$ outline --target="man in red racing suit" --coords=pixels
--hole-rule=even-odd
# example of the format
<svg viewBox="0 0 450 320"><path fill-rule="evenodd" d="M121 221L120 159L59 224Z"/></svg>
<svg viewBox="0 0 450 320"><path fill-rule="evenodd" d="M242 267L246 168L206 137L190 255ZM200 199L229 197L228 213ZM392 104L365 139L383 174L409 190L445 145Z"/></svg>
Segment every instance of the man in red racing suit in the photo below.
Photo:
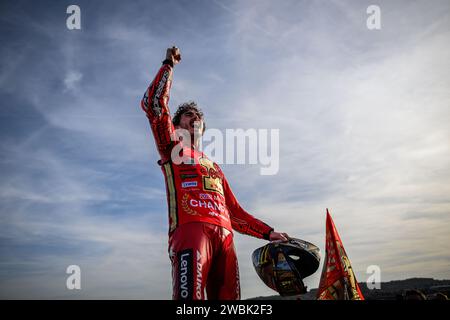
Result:
<svg viewBox="0 0 450 320"><path fill-rule="evenodd" d="M203 115L193 102L181 105L173 121L168 106L169 96L172 80L173 67L182 59L178 48L174 47L168 49L162 66L145 93L140 105L148 117L161 159L158 161L165 178L169 216L169 254L172 265L173 299L205 299L205 288L208 299L233 300L240 299L239 270L233 240L233 230L259 238L287 241L287 234L275 232L271 227L249 214L240 206L219 166L198 150L198 138L204 131ZM192 138L190 143L185 143L186 139L177 137L176 129L184 129ZM173 160L182 154L183 162Z"/></svg>

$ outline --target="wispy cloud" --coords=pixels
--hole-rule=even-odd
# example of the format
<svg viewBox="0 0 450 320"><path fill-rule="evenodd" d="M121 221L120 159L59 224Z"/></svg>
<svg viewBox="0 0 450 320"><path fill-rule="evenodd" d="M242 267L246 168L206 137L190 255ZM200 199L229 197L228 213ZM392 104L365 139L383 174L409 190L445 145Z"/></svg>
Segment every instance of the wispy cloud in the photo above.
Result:
<svg viewBox="0 0 450 320"><path fill-rule="evenodd" d="M67 90L75 90L77 85L81 80L82 78L82 74L76 71L71 71L67 73L64 79L64 84Z"/></svg>
<svg viewBox="0 0 450 320"><path fill-rule="evenodd" d="M371 32L365 28L365 3L346 1L321 2L219 1L188 4L173 2L155 4L141 1L129 5L118 4L118 10L99 8L100 4L80 3L83 16L81 31L68 31L63 22L65 8L54 5L47 7L44 20L26 19L32 11L8 4L2 12L1 25L12 32L0 50L1 143L0 220L0 297L5 298L171 298L170 265L167 253L167 223L164 181L156 162L158 158L147 120L138 106L142 95L157 69L167 46L176 44L182 49L183 62L176 67L171 99L172 108L185 100L196 99L205 112L209 128L280 128L280 170L276 176L261 176L257 165L223 165L223 169L243 207L277 229L312 242L324 249L325 207L329 207L359 280L365 280L367 265L380 265L383 281L414 276L449 277L449 138L449 19L450 8L446 1L381 2L383 24L381 31ZM250 254L265 241L236 235L244 298L274 293L259 280L251 265ZM66 266L77 263L82 269L82 291L76 292L65 290ZM319 272L306 280L310 288L318 285Z"/></svg>

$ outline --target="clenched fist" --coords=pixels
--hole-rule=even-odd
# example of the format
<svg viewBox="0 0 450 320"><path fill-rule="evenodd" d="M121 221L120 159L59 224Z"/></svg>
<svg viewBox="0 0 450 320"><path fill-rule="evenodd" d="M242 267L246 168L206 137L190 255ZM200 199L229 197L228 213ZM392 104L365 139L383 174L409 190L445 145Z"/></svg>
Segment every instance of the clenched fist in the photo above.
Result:
<svg viewBox="0 0 450 320"><path fill-rule="evenodd" d="M174 46L172 48L168 48L166 52L166 58L167 60L171 60L173 64L174 65L178 64L181 60L181 54L179 48L178 48Z"/></svg>

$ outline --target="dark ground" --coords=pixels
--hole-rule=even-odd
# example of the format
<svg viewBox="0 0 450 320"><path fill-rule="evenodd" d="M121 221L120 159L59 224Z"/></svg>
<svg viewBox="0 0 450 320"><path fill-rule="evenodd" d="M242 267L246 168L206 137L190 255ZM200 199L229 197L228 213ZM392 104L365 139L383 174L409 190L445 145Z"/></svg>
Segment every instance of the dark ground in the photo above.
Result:
<svg viewBox="0 0 450 320"><path fill-rule="evenodd" d="M404 280L398 280L387 282L380 282L380 289L369 290L366 283L363 282L359 283L362 293L366 300L402 300L408 290L418 290L424 294L429 300L433 299L436 293L440 292L446 295L450 298L450 280L437 280L430 278L412 278ZM314 300L317 293L317 288L309 290L305 295L286 297L282 297L278 295L251 298L248 300L294 300L298 299L303 300Z"/></svg>

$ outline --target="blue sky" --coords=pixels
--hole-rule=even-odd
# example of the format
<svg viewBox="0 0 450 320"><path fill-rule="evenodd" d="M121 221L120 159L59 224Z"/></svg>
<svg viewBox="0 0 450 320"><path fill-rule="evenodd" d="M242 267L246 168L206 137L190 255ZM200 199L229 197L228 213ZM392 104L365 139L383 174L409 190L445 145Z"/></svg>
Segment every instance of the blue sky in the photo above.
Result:
<svg viewBox="0 0 450 320"><path fill-rule="evenodd" d="M205 111L208 127L221 129L280 129L280 171L274 176L262 176L258 165L223 165L224 171L242 205L253 214L282 231L317 244L324 252L325 230L325 208L329 207L359 281L367 280L366 267L380 265L382 281L423 276L441 279L450 277L450 131L450 75L450 4L446 1L376 1L381 8L382 30L371 31L366 28L366 9L373 1L193 1L2 1L0 5L0 102L0 298L170 299L171 295L170 266L167 251L167 218L163 176L156 162L158 158L146 119L138 103L164 57L165 49L175 44L182 50L183 62L176 67L170 104L172 109L185 100L195 99ZM240 265L243 298L275 294L259 280L250 262L251 252L266 242L237 234L235 239ZM66 268L73 263L82 267L82 290L66 290ZM81 7L81 30L66 29L66 7L72 3ZM307 279L308 287L318 286L319 272Z"/></svg>

